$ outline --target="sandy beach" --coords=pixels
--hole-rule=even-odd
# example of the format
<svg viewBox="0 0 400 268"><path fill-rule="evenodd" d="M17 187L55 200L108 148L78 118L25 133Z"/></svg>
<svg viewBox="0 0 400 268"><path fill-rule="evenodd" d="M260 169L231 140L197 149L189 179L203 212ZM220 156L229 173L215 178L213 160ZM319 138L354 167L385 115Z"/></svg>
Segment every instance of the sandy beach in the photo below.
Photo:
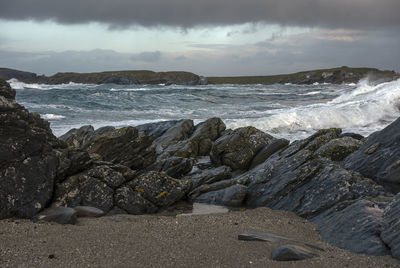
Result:
<svg viewBox="0 0 400 268"><path fill-rule="evenodd" d="M144 216L124 215L109 216L98 218L80 218L77 225L62 225L54 223L35 223L29 220L0 220L0 267L7 267L400 267L400 261L387 256L377 257L357 254L328 245L322 240L315 225L289 212L277 211L265 208L216 214L184 216L142 215ZM237 239L239 234L248 231L265 232L288 237L322 246L324 251L307 248L320 256L310 260L291 262L280 262L268 260L272 250L285 242L272 243L256 241L241 241Z"/></svg>

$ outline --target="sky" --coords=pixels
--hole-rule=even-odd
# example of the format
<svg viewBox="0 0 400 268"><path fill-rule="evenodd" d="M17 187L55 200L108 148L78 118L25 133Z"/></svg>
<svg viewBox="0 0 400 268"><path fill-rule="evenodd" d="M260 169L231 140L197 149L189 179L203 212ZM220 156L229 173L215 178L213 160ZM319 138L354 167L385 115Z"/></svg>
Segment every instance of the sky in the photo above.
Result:
<svg viewBox="0 0 400 268"><path fill-rule="evenodd" d="M400 72L400 0L200 0L25 0L0 0L0 66L49 75L59 72L89 72L119 70L187 71L206 76L270 75L313 69L344 66L359 67L373 67Z"/></svg>

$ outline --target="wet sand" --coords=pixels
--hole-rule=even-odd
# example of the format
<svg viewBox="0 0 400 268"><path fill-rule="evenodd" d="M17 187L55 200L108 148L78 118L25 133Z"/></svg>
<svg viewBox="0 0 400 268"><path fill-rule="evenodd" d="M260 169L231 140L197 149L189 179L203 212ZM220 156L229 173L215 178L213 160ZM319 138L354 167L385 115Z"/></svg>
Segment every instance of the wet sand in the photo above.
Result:
<svg viewBox="0 0 400 268"><path fill-rule="evenodd" d="M375 267L400 267L400 261L387 256L379 257L357 254L328 245L322 240L315 225L289 212L274 211L265 207L252 210L231 212L222 214L179 216L145 215L141 216L125 215L108 216L100 218L80 218L77 225L61 225L54 223L34 223L28 220L0 220L0 267ZM288 237L323 246L324 251L307 248L320 256L309 260L293 262L279 262L269 260L271 251L278 246L289 242L278 242L274 243L254 241L241 241L237 239L239 233L250 232L266 232Z"/></svg>

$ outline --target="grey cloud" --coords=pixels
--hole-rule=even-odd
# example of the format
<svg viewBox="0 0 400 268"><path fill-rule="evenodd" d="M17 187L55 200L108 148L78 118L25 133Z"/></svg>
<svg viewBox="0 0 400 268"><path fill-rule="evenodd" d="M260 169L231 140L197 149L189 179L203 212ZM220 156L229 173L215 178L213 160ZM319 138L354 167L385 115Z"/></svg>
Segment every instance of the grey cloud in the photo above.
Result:
<svg viewBox="0 0 400 268"><path fill-rule="evenodd" d="M134 61L151 62L155 62L160 60L161 56L161 52L159 51L156 51L152 52L144 52L137 54L131 56L130 59Z"/></svg>
<svg viewBox="0 0 400 268"><path fill-rule="evenodd" d="M356 28L395 26L400 26L400 17L398 13L400 9L400 0L381 0L377 1L359 0L235 0L150 0L68 0L11 0L2 2L2 6L0 10L0 18L12 20L23 20L27 19L42 20L50 19L62 23L83 23L91 21L107 23L113 27L126 27L131 25L156 26L160 25L187 28L203 25L228 25L255 22L275 23L285 25Z"/></svg>

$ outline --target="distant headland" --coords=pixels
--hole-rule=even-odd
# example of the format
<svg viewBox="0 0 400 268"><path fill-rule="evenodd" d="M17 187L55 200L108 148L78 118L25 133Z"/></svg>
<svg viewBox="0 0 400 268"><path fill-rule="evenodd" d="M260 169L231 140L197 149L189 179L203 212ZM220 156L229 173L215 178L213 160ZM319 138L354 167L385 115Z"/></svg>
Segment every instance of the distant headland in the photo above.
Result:
<svg viewBox="0 0 400 268"><path fill-rule="evenodd" d="M243 76L221 77L203 77L190 72L179 71L165 72L157 72L145 70L110 71L104 72L82 73L67 72L63 73L58 73L52 76L38 75L34 73L6 68L0 68L0 78L7 80L14 78L22 82L27 83L58 84L69 83L104 84L111 83L124 85L135 84L173 84L194 85L217 84L287 84L285 83L298 84L329 83L335 84L348 83L356 83L361 79L368 76L372 81L381 82L389 81L400 78L400 74L393 71L381 70L374 68L354 68L343 66L338 68L311 70L289 74L262 76Z"/></svg>

